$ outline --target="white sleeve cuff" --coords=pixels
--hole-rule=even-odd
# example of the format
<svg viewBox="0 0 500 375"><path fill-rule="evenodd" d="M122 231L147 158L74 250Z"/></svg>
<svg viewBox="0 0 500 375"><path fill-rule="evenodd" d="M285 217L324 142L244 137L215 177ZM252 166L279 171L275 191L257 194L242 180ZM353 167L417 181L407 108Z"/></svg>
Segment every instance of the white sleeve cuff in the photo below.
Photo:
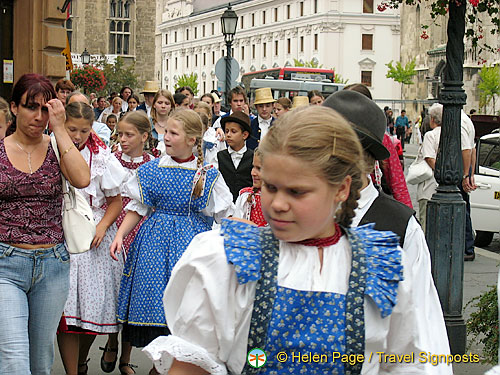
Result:
<svg viewBox="0 0 500 375"><path fill-rule="evenodd" d="M216 361L205 349L172 335L167 336L160 336L147 345L143 350L154 363L155 368L161 373L167 373L172 365L174 358L178 361L192 364L201 368L211 374L220 375L227 375L227 370L225 365Z"/></svg>

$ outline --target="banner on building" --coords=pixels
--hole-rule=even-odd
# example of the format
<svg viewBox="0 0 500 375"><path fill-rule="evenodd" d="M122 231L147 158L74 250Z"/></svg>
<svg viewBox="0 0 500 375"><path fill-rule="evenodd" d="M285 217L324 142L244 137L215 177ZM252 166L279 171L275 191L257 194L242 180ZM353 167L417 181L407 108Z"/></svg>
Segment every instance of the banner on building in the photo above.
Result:
<svg viewBox="0 0 500 375"><path fill-rule="evenodd" d="M62 51L62 55L64 55L66 59L66 71L71 71L73 70L73 66L70 48L68 36L66 35L67 42L66 43L66 48Z"/></svg>

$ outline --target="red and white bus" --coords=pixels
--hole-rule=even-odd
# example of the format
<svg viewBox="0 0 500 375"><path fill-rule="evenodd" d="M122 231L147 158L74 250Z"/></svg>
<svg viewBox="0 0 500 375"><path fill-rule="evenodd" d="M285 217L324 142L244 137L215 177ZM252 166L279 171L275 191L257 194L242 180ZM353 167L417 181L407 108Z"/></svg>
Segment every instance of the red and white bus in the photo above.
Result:
<svg viewBox="0 0 500 375"><path fill-rule="evenodd" d="M334 83L334 71L330 69L324 69L301 67L279 67L277 68L267 69L243 74L241 81L245 88L248 90L252 79L269 79L271 78L277 80L294 80L314 82L325 82Z"/></svg>

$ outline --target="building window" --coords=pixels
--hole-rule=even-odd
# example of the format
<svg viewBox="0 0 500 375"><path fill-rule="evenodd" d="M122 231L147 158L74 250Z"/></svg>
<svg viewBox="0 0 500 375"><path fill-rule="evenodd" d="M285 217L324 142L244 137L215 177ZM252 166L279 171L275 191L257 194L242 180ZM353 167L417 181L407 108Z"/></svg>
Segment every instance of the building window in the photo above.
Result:
<svg viewBox="0 0 500 375"><path fill-rule="evenodd" d="M318 34L314 34L314 50L318 50Z"/></svg>
<svg viewBox="0 0 500 375"><path fill-rule="evenodd" d="M274 22L278 22L278 8L274 8Z"/></svg>
<svg viewBox="0 0 500 375"><path fill-rule="evenodd" d="M194 39L197 39L197 27L195 27L194 30Z"/></svg>
<svg viewBox="0 0 500 375"><path fill-rule="evenodd" d="M67 38L69 43L70 49L71 50L72 43L73 25L73 14L72 7L73 3L71 1L68 8L68 18L65 23L65 25L67 33Z"/></svg>
<svg viewBox="0 0 500 375"><path fill-rule="evenodd" d="M199 55L195 54L195 67L199 66L198 65L198 56Z"/></svg>
<svg viewBox="0 0 500 375"><path fill-rule="evenodd" d="M203 92L204 92L208 91L206 89L206 83L204 80L203 85Z"/></svg>
<svg viewBox="0 0 500 375"><path fill-rule="evenodd" d="M300 38L300 52L304 52L304 38L302 35Z"/></svg>
<svg viewBox="0 0 500 375"><path fill-rule="evenodd" d="M168 45L168 34L165 34L165 45Z"/></svg>
<svg viewBox="0 0 500 375"><path fill-rule="evenodd" d="M189 57L187 54L186 59L186 68L189 68Z"/></svg>
<svg viewBox="0 0 500 375"><path fill-rule="evenodd" d="M241 48L241 61L244 61L245 53L245 48L243 45Z"/></svg>
<svg viewBox="0 0 500 375"><path fill-rule="evenodd" d="M212 90L215 90L216 88L215 80L213 80L212 83Z"/></svg>
<svg viewBox="0 0 500 375"><path fill-rule="evenodd" d="M188 42L189 38L189 29L186 29L186 39Z"/></svg>
<svg viewBox="0 0 500 375"><path fill-rule="evenodd" d="M373 4L373 0L363 0L363 13L374 13Z"/></svg>
<svg viewBox="0 0 500 375"><path fill-rule="evenodd" d="M286 10L287 8L287 19L290 19L291 17L291 5L287 5Z"/></svg>
<svg viewBox="0 0 500 375"><path fill-rule="evenodd" d="M110 0L110 13L109 36L109 46L108 50L110 54L126 55L130 55L131 23L132 21L130 13L131 13L130 9L132 1L128 0L124 1L120 0Z"/></svg>
<svg viewBox="0 0 500 375"><path fill-rule="evenodd" d="M291 38L287 39L287 53L290 54L291 52L291 39L289 39Z"/></svg>
<svg viewBox="0 0 500 375"><path fill-rule="evenodd" d="M362 34L362 50L373 50L373 35L371 34Z"/></svg>
<svg viewBox="0 0 500 375"><path fill-rule="evenodd" d="M215 25L213 22L211 25L211 34L214 35L215 33Z"/></svg>
<svg viewBox="0 0 500 375"><path fill-rule="evenodd" d="M314 9L314 13L317 13L318 11L318 0L314 0L313 3L314 3L313 5Z"/></svg>
<svg viewBox="0 0 500 375"><path fill-rule="evenodd" d="M234 56L234 47L232 47L231 50L231 56Z"/></svg>
<svg viewBox="0 0 500 375"><path fill-rule="evenodd" d="M178 59L176 56L175 61L175 68L177 71L178 67Z"/></svg>
<svg viewBox="0 0 500 375"><path fill-rule="evenodd" d="M262 14L262 24L265 24L266 22L266 11L263 11Z"/></svg>
<svg viewBox="0 0 500 375"><path fill-rule="evenodd" d="M361 83L369 87L373 86L372 85L372 71L361 71Z"/></svg>
<svg viewBox="0 0 500 375"><path fill-rule="evenodd" d="M177 43L177 31L175 31L174 34L174 43Z"/></svg>
<svg viewBox="0 0 500 375"><path fill-rule="evenodd" d="M267 52L266 54L267 47L267 43L263 43L263 57L266 58Z"/></svg>
<svg viewBox="0 0 500 375"><path fill-rule="evenodd" d="M252 59L255 59L256 51L256 46L254 45L252 45Z"/></svg>
<svg viewBox="0 0 500 375"><path fill-rule="evenodd" d="M300 16L304 16L304 2L302 2L304 1L300 2Z"/></svg>
<svg viewBox="0 0 500 375"><path fill-rule="evenodd" d="M212 51L212 64L215 64L215 51Z"/></svg>
<svg viewBox="0 0 500 375"><path fill-rule="evenodd" d="M240 16L240 29L243 29L244 27L244 16Z"/></svg>
<svg viewBox="0 0 500 375"><path fill-rule="evenodd" d="M166 59L166 69L168 72L169 68L169 59Z"/></svg>
<svg viewBox="0 0 500 375"><path fill-rule="evenodd" d="M205 31L206 29L204 24L202 27L202 37L205 37Z"/></svg>
<svg viewBox="0 0 500 375"><path fill-rule="evenodd" d="M255 25L255 14L252 14L251 17L251 24L253 28Z"/></svg>
<svg viewBox="0 0 500 375"><path fill-rule="evenodd" d="M206 64L206 53L203 53L203 66L207 65Z"/></svg>
<svg viewBox="0 0 500 375"><path fill-rule="evenodd" d="M279 41L276 40L274 44L275 44L275 56L277 56L279 51Z"/></svg>

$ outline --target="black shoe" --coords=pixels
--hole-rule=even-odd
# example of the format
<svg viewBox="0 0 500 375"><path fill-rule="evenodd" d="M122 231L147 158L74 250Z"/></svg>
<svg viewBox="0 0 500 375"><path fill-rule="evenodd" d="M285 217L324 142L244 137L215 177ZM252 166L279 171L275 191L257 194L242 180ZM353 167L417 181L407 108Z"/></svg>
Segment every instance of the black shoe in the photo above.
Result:
<svg viewBox="0 0 500 375"><path fill-rule="evenodd" d="M87 359L84 363L78 364L78 375L87 375L88 371L88 363L90 359ZM79 371L82 369L83 369L83 371Z"/></svg>
<svg viewBox="0 0 500 375"><path fill-rule="evenodd" d="M101 362L100 363L102 371L106 373L112 373L115 368L118 356L118 350L119 349L114 349L108 348L107 344L106 343L105 347L101 347L98 349L103 350L103 354L101 358ZM104 357L106 352L115 353L117 354L117 355L114 361L110 362L105 361Z"/></svg>
<svg viewBox="0 0 500 375"><path fill-rule="evenodd" d="M464 261L474 261L475 257L475 253L467 254L468 253L464 254Z"/></svg>

